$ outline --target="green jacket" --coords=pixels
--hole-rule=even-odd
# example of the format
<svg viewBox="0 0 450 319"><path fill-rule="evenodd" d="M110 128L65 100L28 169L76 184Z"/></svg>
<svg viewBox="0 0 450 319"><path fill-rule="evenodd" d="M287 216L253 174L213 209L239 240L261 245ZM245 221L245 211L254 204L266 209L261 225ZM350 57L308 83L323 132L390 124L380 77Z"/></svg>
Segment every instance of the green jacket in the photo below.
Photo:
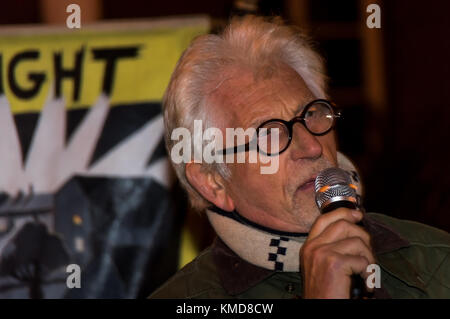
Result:
<svg viewBox="0 0 450 319"><path fill-rule="evenodd" d="M443 231L416 222L400 220L380 214L368 213L363 220L363 225L371 236L373 250L381 270L381 288L375 288L374 298L450 298L450 235ZM288 272L276 272L258 267L243 260L227 247L218 237L214 243L152 294L150 298L288 298L300 298L302 291L302 279L300 273Z"/></svg>

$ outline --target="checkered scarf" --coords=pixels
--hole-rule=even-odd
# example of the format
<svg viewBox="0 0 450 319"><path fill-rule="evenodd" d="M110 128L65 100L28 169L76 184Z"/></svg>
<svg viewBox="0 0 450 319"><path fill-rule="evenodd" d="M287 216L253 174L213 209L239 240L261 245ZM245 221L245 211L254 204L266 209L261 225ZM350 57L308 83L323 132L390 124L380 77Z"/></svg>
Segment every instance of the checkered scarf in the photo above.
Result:
<svg viewBox="0 0 450 319"><path fill-rule="evenodd" d="M289 272L299 272L299 251L306 239L308 234L290 233L273 230L256 224L246 219L237 212L226 212L216 207L207 211L207 215L212 226L218 235L228 247L243 259L250 263L263 268L271 270ZM349 159L342 154L338 152L338 166L343 169L349 172L353 182L358 188L358 195L362 196L362 189L359 176L355 167Z"/></svg>

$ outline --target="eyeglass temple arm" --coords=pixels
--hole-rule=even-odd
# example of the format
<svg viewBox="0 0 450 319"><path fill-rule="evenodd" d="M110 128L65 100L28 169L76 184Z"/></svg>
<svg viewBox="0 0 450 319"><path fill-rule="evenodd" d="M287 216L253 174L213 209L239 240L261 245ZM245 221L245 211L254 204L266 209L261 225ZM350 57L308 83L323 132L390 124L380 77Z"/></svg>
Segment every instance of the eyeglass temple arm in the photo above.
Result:
<svg viewBox="0 0 450 319"><path fill-rule="evenodd" d="M219 150L215 152L216 154L221 155L233 154L242 152L246 152L255 149L257 149L257 143L256 143L252 141L245 144Z"/></svg>

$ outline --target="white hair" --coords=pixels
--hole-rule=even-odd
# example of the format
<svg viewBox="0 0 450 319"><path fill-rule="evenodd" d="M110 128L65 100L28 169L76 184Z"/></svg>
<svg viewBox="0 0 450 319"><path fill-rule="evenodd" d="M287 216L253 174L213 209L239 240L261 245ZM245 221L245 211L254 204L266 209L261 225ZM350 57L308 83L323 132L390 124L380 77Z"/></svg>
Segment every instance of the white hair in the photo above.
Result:
<svg viewBox="0 0 450 319"><path fill-rule="evenodd" d="M178 61L163 99L163 105L166 147L170 155L174 142L171 138L171 133L175 128L184 127L190 130L192 137L194 130L194 120L202 120L204 124L203 131L212 123L208 116L213 117L209 112L203 100L211 89L219 85L222 78L221 73L229 67L238 66L248 67L255 72L270 69L281 62L296 71L302 78L316 98L326 98L326 86L327 78L325 74L323 60L313 49L311 43L307 37L293 27L284 25L279 18L268 19L255 16L247 16L240 18L234 18L220 35L209 34L197 37L185 51ZM172 163L182 186L187 190L193 208L202 210L212 205L205 199L191 186L186 177L185 170L185 163ZM230 172L225 163L205 164L203 168L207 170L215 170L226 179L230 178ZM196 146L192 143L192 149Z"/></svg>

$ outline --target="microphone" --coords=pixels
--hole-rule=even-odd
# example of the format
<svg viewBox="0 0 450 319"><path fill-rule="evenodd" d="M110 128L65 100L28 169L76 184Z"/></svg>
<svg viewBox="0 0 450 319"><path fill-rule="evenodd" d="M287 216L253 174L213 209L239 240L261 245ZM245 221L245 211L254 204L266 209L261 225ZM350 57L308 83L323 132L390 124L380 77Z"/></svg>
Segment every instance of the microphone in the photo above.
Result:
<svg viewBox="0 0 450 319"><path fill-rule="evenodd" d="M353 209L358 209L359 207L357 192L357 187L352 182L348 173L342 169L333 167L326 169L319 173L315 180L316 203L322 214L326 213L335 209L342 207Z"/></svg>
<svg viewBox="0 0 450 319"><path fill-rule="evenodd" d="M319 173L315 180L315 197L316 203L322 215L341 207L352 209L359 209L360 207L359 197L357 194L357 186L353 184L349 174L343 169L333 167L326 169ZM368 296L364 281L359 275L352 275L351 298L354 299L361 299ZM361 222L357 224L361 226Z"/></svg>

